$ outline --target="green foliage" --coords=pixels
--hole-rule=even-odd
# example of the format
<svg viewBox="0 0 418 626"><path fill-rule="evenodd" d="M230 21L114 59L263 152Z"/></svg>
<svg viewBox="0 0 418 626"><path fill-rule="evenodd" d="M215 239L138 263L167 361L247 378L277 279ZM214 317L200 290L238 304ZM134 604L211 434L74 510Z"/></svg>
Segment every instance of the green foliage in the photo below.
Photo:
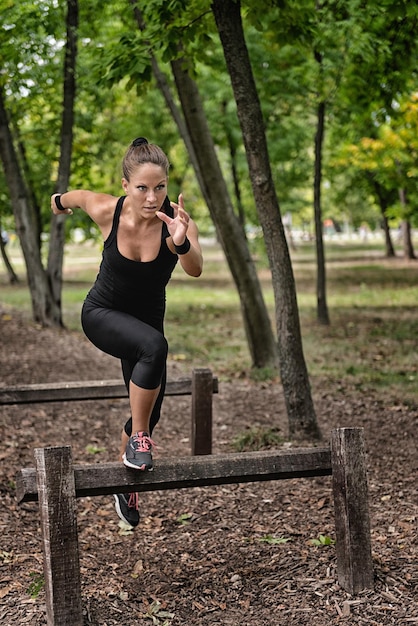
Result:
<svg viewBox="0 0 418 626"><path fill-rule="evenodd" d="M289 542L291 538L280 537L276 537L272 535L265 535L257 540L261 543L266 543L270 545L276 545L285 544Z"/></svg>
<svg viewBox="0 0 418 626"><path fill-rule="evenodd" d="M41 591L42 591L45 585L45 580L43 575L36 572L31 572L29 576L33 579L26 592L31 596L32 599L36 599Z"/></svg>
<svg viewBox="0 0 418 626"><path fill-rule="evenodd" d="M418 96L412 92L409 98L405 98L393 106L385 122L374 128L374 136L363 136L358 143L345 145L342 149L339 163L343 166L349 165L368 173L387 190L395 192L392 196L392 203L387 210L388 217L403 219L409 219L418 214L417 206L418 202L418 143L417 139L418 129ZM407 202L401 203L397 191L403 188Z"/></svg>
<svg viewBox="0 0 418 626"><path fill-rule="evenodd" d="M313 546L320 547L324 547L331 546L335 544L335 540L333 539L329 536L320 534L318 538L310 540L310 542Z"/></svg>
<svg viewBox="0 0 418 626"><path fill-rule="evenodd" d="M121 81L124 81L127 76L129 77L125 87L129 91L136 87L138 95L140 95L144 82L149 82L152 76L148 46L141 32L123 32L118 39L112 42L105 48L101 48L95 63L92 67L94 76L99 85L103 88Z"/></svg>
<svg viewBox="0 0 418 626"><path fill-rule="evenodd" d="M189 524L193 516L193 514L189 513L184 513L177 517L176 522L180 525L185 525Z"/></svg>
<svg viewBox="0 0 418 626"><path fill-rule="evenodd" d="M98 447L94 445L90 445L90 443L85 449L88 454L96 455L102 453L106 452L106 448L102 447Z"/></svg>
<svg viewBox="0 0 418 626"><path fill-rule="evenodd" d="M364 191L366 203L373 202L378 204L384 194L392 208L386 212L389 217L398 219L402 217L399 204L395 205L399 184L399 179L394 188L393 169L389 174L388 157L394 146L388 151L389 146L387 142L383 152L379 146L383 129L388 123L392 126L397 117L402 125L406 120L404 114L396 110L400 102L410 97L410 93L416 91L417 78L416 71L418 10L416 4L406 1L389 0L383 5L378 2L368 3L355 12L357 35L350 39L346 69L336 99L336 109L340 124L332 124L328 137L328 144L331 155L331 172L340 171L340 203L353 199L360 185ZM397 152L401 162L409 156L407 147ZM376 191L376 181L383 185L379 197ZM413 193L416 194L416 183L413 182ZM401 134L396 131L396 143ZM411 206L416 205L416 200L412 199ZM407 182L405 176L402 186ZM402 173L401 167L396 174Z"/></svg>
<svg viewBox="0 0 418 626"><path fill-rule="evenodd" d="M374 189L376 180L382 184L390 201L387 215L393 222L406 217L417 224L416 145L416 116L411 118L417 81L416 68L418 7L409 0L361 3L357 0L316 6L310 1L242 0L242 15L247 43L264 116L273 177L278 193L282 215L291 214L294 226L310 225L312 213L313 142L318 101L326 101L326 143L323 156L324 183L322 189L323 214L356 227L364 220L373 228L379 223L381 210ZM247 163L230 83L208 0L153 0L140 4L145 30L140 30L131 6L120 0L110 3L93 0L80 4L78 43L76 118L74 132L73 163L70 186L97 189L117 195L120 191L120 164L125 148L135 136L144 135L165 148L173 165L170 178L170 195L175 198L182 189L187 203L205 235L211 232L212 223L180 136L151 74L151 49L175 94L169 63L181 53L190 65L204 98L205 110L230 194L243 209L247 224L257 224ZM65 4L50 0L3 0L0 39L1 80L16 141L23 149L27 182L41 212L42 230L47 234L50 222L49 198L57 175L62 98L62 72L65 14ZM74 229L81 229L87 238L97 238L97 231L85 215L78 211L66 223L69 240ZM0 171L1 220L10 228L12 224L9 192ZM342 147L354 146L355 157L341 161ZM407 191L407 206L394 198L400 185ZM321 64L315 60L315 52L321 56Z"/></svg>
<svg viewBox="0 0 418 626"><path fill-rule="evenodd" d="M0 57L2 61L2 86L6 95L6 106L11 122L28 186L38 205L42 204L41 198L51 192L50 178L53 167L55 148L58 137L59 120L54 113L54 108L60 104L61 92L57 88L61 79L62 44L54 39L53 33L61 26L63 17L61 11L54 7L54 2L29 2L24 0L8 7L2 16L4 26L0 35ZM0 182L8 196L4 185Z"/></svg>

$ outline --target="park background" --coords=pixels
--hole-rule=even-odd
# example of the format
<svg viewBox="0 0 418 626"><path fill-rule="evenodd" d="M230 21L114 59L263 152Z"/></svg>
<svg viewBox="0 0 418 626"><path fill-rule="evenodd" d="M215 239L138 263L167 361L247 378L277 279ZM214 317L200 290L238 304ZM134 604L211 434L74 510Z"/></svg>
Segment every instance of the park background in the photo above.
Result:
<svg viewBox="0 0 418 626"><path fill-rule="evenodd" d="M296 3L282 7L276 2L241 2L240 10L262 112L263 131L253 134L244 124L232 90L209 2L149 2L143 12L145 31L129 3L4 2L0 50L4 60L1 88L0 143L4 175L0 179L3 266L1 274L1 384L29 383L120 376L118 364L97 353L78 330L81 301L95 277L101 252L96 233L80 213L69 219L51 220L49 195L79 185L119 194L121 155L134 136L143 135L165 147L173 164L169 191L174 200L181 189L201 231L206 265L201 279L191 282L176 271L168 293L167 325L171 376L189 375L194 366L210 367L220 381L220 394L214 398L214 452L293 445L279 371L255 363L243 325L242 290L234 270L241 258L230 259L234 232L241 238L254 266L274 335L278 335L276 270L270 247L290 254L303 347L317 420L325 441L335 426L364 426L367 444L375 589L350 598L336 583L331 487L327 479L203 490L197 493L144 496L143 530L126 535L118 527L109 499L91 499L79 504L85 623L102 624L304 624L313 623L406 624L418 622L416 573L417 277L414 242L417 214L416 6L413 2L359 3ZM1 623L44 623L41 549L36 505L16 506L13 477L21 466L32 465L35 446L71 444L76 462L109 460L127 409L120 401L65 407L1 408L2 474ZM190 115L184 100L198 91L225 185L215 198L200 177L213 169L208 150L200 150L192 131L197 166L158 86L153 60L157 60L184 116ZM161 454L189 453L189 408L185 400L169 399L158 432ZM245 154L265 131L268 163L281 211L261 201ZM39 295L62 268L62 304L54 321L39 313ZM72 106L68 105L70 67L63 64L77 34ZM266 219L272 217L283 225L283 233L269 244ZM185 62L191 82L185 95L179 88ZM75 113L70 126L65 113ZM48 300L57 303L57 291Z"/></svg>

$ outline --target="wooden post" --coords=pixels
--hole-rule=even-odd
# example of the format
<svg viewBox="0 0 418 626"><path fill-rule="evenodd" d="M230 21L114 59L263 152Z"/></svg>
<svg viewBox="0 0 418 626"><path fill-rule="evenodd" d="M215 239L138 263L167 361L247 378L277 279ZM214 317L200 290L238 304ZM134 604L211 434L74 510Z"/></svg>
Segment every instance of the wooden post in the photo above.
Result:
<svg viewBox="0 0 418 626"><path fill-rule="evenodd" d="M374 582L371 544L367 478L363 432L363 428L340 428L332 431L331 438L331 453L332 475L335 515L337 569L339 584L350 593L356 593L367 588L373 588Z"/></svg>
<svg viewBox="0 0 418 626"><path fill-rule="evenodd" d="M210 369L194 369L192 373L192 424L191 441L192 455L207 455L212 453L212 406L213 384L213 376Z"/></svg>
<svg viewBox="0 0 418 626"><path fill-rule="evenodd" d="M81 587L77 530L75 486L71 448L66 446L35 449L35 455L37 466L37 477L44 558L44 569L46 596L47 626L83 626L83 619L81 601Z"/></svg>

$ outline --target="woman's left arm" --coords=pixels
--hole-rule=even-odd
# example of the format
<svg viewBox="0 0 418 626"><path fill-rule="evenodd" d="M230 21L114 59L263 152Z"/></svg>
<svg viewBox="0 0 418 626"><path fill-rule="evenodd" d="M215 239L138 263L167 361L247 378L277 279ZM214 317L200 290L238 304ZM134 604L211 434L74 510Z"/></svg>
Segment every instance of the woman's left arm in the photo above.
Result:
<svg viewBox="0 0 418 626"><path fill-rule="evenodd" d="M178 254L181 265L185 272L191 276L197 277L201 275L203 266L203 258L198 236L198 229L195 223L184 209L184 203L182 194L180 194L178 200L178 204L171 202L174 212L174 217L171 218L162 212L158 211L157 216L166 223L171 239L168 244L171 251Z"/></svg>
<svg viewBox="0 0 418 626"><path fill-rule="evenodd" d="M194 221L190 219L189 221L183 246L174 245L175 250L178 254L180 263L185 272L191 276L197 277L201 275L203 267L203 258L201 248L198 237L198 229ZM191 242L189 248L187 241ZM181 252L182 250L186 250L188 248L187 252Z"/></svg>

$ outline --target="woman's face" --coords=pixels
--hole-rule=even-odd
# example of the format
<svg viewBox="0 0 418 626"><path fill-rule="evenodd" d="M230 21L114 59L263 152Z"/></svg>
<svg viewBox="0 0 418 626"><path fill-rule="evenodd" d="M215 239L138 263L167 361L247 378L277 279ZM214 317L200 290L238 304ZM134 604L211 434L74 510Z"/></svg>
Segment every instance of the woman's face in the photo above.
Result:
<svg viewBox="0 0 418 626"><path fill-rule="evenodd" d="M144 215L154 215L156 211L160 210L167 194L167 190L168 178L164 169L157 165L150 163L139 165L131 176L129 181L123 177L122 181L122 185L125 192L130 199L132 207L137 211L139 211Z"/></svg>

